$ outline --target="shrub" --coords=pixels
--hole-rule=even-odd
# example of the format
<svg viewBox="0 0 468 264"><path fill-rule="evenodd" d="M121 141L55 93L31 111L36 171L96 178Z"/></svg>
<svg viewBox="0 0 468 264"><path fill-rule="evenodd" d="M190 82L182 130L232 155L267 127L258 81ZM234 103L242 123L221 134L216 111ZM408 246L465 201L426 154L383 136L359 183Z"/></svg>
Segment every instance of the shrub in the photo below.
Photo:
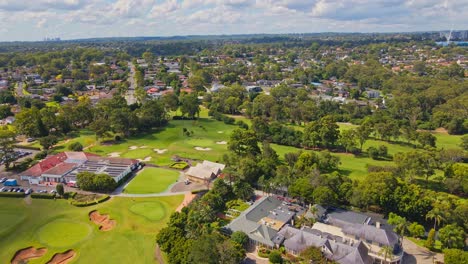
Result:
<svg viewBox="0 0 468 264"><path fill-rule="evenodd" d="M72 201L71 204L78 207L82 207L89 206L101 203L106 201L110 199L110 197L109 195L105 195L101 197L92 201L82 201L84 202L76 201Z"/></svg>
<svg viewBox="0 0 468 264"><path fill-rule="evenodd" d="M25 149L34 150L40 151L41 149L42 148L32 146L18 145L17 144L12 146L15 148Z"/></svg>
<svg viewBox="0 0 468 264"><path fill-rule="evenodd" d="M34 157L35 160L39 160L43 159L48 155L48 151L44 150L45 151L41 151L37 153Z"/></svg>
<svg viewBox="0 0 468 264"><path fill-rule="evenodd" d="M68 147L69 150L76 151L82 151L83 149L83 145L79 142L75 142L71 144Z"/></svg>
<svg viewBox="0 0 468 264"><path fill-rule="evenodd" d="M183 170L188 167L188 164L185 162L174 162L176 163L172 163L170 166L170 168L176 169Z"/></svg>
<svg viewBox="0 0 468 264"><path fill-rule="evenodd" d="M246 129L250 128L249 127L248 124L247 124L243 121L241 120L239 120L234 123L241 128Z"/></svg>
<svg viewBox="0 0 468 264"><path fill-rule="evenodd" d="M432 228L429 232L428 235L427 239L424 245L426 248L427 246L427 248L432 250L434 246L435 240L435 229Z"/></svg>
<svg viewBox="0 0 468 264"><path fill-rule="evenodd" d="M266 248L261 247L261 248L258 249L258 255L263 258L268 258L270 253L270 250Z"/></svg>
<svg viewBox="0 0 468 264"><path fill-rule="evenodd" d="M56 195L54 194L56 193L32 193L31 196L31 198L44 199L54 199Z"/></svg>
<svg viewBox="0 0 468 264"><path fill-rule="evenodd" d="M410 234L410 236L415 237L421 238L424 237L425 231L424 227L421 225L415 222L413 222L408 228L408 230Z"/></svg>
<svg viewBox="0 0 468 264"><path fill-rule="evenodd" d="M283 262L283 260L280 252L275 250L276 251L271 251L269 255L269 257L268 257L270 262L275 264L279 264Z"/></svg>
<svg viewBox="0 0 468 264"><path fill-rule="evenodd" d="M21 198L25 197L25 193L23 192L18 193L16 192L0 192L0 197L12 197Z"/></svg>
<svg viewBox="0 0 468 264"><path fill-rule="evenodd" d="M466 251L461 250L457 249L446 249L442 252L444 252L444 260L445 264L467 264L468 262L468 252Z"/></svg>

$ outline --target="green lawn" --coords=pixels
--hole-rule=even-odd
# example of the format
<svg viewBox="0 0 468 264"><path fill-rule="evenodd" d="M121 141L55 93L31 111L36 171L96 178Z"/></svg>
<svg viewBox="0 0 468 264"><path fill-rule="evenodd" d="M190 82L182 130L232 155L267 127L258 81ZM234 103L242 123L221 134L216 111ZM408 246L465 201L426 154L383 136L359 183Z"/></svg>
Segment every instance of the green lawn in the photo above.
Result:
<svg viewBox="0 0 468 264"><path fill-rule="evenodd" d="M176 182L180 175L179 171L159 168L153 168L147 167L136 175L136 176L125 189L124 192L127 193L141 194L150 193L159 193L165 191L168 187L170 185Z"/></svg>
<svg viewBox="0 0 468 264"><path fill-rule="evenodd" d="M169 197L145 198L131 198L115 197L105 203L88 207L76 207L69 205L67 201L61 200L47 200L33 199L31 204L24 203L24 199L12 198L0 198L0 258L4 264L11 259L17 250L30 246L45 247L49 250L43 257L29 261L30 264L46 263L56 253L71 249L76 251L77 255L72 263L154 263L155 236L159 230L165 226L171 213L183 200L183 196L171 196ZM103 214L109 214L117 223L114 229L106 232L100 231L97 226L88 220L88 213L96 209Z"/></svg>

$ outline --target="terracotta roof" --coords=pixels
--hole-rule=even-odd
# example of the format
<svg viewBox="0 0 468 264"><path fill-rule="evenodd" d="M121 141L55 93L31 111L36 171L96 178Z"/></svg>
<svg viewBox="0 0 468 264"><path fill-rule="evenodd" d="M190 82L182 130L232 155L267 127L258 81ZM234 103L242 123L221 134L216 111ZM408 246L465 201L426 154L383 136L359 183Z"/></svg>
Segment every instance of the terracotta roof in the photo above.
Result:
<svg viewBox="0 0 468 264"><path fill-rule="evenodd" d="M64 153L60 153L55 155L47 157L43 160L27 170L20 174L26 176L37 177L41 176L41 174L50 169L63 162L67 159L67 155Z"/></svg>
<svg viewBox="0 0 468 264"><path fill-rule="evenodd" d="M68 163L62 162L64 163L59 164L56 166L42 173L45 174L56 175L60 175L60 176L70 171L74 168L78 166L78 164L76 163Z"/></svg>

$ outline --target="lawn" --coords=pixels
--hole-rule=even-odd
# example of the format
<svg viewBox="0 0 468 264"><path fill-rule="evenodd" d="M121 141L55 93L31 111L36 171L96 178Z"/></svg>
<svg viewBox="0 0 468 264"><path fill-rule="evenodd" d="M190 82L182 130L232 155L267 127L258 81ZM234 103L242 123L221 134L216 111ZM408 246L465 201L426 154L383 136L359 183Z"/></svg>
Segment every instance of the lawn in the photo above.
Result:
<svg viewBox="0 0 468 264"><path fill-rule="evenodd" d="M69 205L67 201L61 200L47 200L33 199L31 204L24 203L24 199L12 198L0 198L0 258L4 263L11 259L17 250L31 246L40 247L45 247L49 250L43 257L29 261L30 264L45 263L56 253L71 249L75 250L77 255L72 263L154 263L155 236L159 230L165 226L171 213L183 200L183 196L170 196L168 197L146 198L131 198L115 197L105 203L88 207L76 207ZM89 221L88 213L96 209L103 214L109 214L117 223L114 229L106 232L99 231L98 226Z"/></svg>
<svg viewBox="0 0 468 264"><path fill-rule="evenodd" d="M125 193L141 194L152 193L159 193L164 191L172 184L176 182L180 175L179 171L160 168L153 168L147 167L139 172L135 177L124 190Z"/></svg>

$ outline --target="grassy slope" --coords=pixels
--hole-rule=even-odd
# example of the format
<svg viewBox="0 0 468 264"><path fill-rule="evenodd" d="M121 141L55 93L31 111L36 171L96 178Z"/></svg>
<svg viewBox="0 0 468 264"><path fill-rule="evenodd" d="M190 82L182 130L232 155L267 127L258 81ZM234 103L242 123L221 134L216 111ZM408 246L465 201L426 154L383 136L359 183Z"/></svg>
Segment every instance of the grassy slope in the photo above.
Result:
<svg viewBox="0 0 468 264"><path fill-rule="evenodd" d="M74 207L62 200L33 200L31 205L26 204L23 199L11 198L0 198L0 225L7 228L0 229L0 260L10 260L18 249L31 246L42 247L46 246L40 242L39 231L45 226L54 220L75 222L88 226L92 230L89 235L71 247L79 254L73 263L154 263L153 257L155 244L154 239L155 235L167 222L171 213L183 200L183 196L170 196L172 197L148 198L125 198L115 197L105 203L89 207ZM162 211L163 218L158 221L150 221L147 217L131 212L130 208L136 204L148 202L159 203L163 206L156 208ZM96 209L103 213L110 214L111 218L117 221L116 228L107 232L99 231L97 226L88 220L88 213ZM44 263L51 258L53 254L70 249L68 248L47 246L49 251L44 257L32 261L29 263Z"/></svg>
<svg viewBox="0 0 468 264"><path fill-rule="evenodd" d="M168 187L170 185L176 181L180 175L178 171L166 169L158 168L150 168L148 167L139 173L130 183L125 189L124 192L129 193L138 193L142 194L147 193L157 193L165 191Z"/></svg>

